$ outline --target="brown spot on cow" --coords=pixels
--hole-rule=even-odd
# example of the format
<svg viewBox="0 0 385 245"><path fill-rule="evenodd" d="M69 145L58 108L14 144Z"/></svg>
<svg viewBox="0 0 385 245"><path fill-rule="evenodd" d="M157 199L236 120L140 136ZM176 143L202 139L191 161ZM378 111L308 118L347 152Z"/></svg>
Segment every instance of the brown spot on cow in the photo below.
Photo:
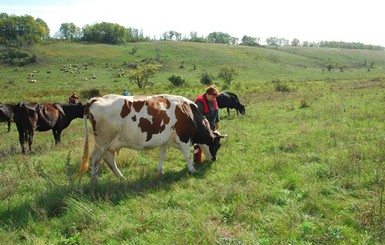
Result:
<svg viewBox="0 0 385 245"><path fill-rule="evenodd" d="M186 103L181 104L177 106L175 110L176 123L174 126L174 128L181 141L186 143L190 140L190 136L195 134L196 130L194 126L193 117L191 110L190 105Z"/></svg>
<svg viewBox="0 0 385 245"><path fill-rule="evenodd" d="M132 102L128 101L129 100L124 100L124 102L120 115L123 119L124 118L131 112L131 108Z"/></svg>
<svg viewBox="0 0 385 245"><path fill-rule="evenodd" d="M131 118L134 123L137 119L136 116L136 115L135 115Z"/></svg>
<svg viewBox="0 0 385 245"><path fill-rule="evenodd" d="M133 106L134 110L137 112L138 112L142 109L145 104L145 101L141 100L137 101L134 101Z"/></svg>
<svg viewBox="0 0 385 245"><path fill-rule="evenodd" d="M147 132L147 136L146 141L149 141L152 137L153 134L158 134L164 131L166 126L170 122L170 118L165 111L170 107L170 102L162 97L155 97L152 99L146 101L147 111L148 115L152 116L152 121L146 118L140 118L138 126L141 128L142 132Z"/></svg>

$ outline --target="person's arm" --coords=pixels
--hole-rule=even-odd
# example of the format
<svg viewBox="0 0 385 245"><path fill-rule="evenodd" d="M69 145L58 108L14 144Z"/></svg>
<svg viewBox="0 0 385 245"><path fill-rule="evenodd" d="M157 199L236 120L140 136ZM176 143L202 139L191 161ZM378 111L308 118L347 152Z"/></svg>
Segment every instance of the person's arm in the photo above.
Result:
<svg viewBox="0 0 385 245"><path fill-rule="evenodd" d="M219 113L219 111L217 110L215 110L214 113L215 130L218 129L220 120Z"/></svg>
<svg viewBox="0 0 385 245"><path fill-rule="evenodd" d="M198 101L196 103L197 107L198 105L198 110L203 114L204 107L202 102Z"/></svg>

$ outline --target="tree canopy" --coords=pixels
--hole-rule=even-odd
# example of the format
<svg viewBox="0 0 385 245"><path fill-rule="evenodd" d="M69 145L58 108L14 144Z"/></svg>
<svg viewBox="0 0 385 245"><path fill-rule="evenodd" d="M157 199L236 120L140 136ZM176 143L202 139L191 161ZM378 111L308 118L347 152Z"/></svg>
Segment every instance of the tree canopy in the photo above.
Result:
<svg viewBox="0 0 385 245"><path fill-rule="evenodd" d="M49 38L49 33L50 31L47 24L43 20L39 18L35 19L32 16L28 15L21 16L9 15L3 12L0 16L0 44L11 46L15 46L30 45L37 43Z"/></svg>

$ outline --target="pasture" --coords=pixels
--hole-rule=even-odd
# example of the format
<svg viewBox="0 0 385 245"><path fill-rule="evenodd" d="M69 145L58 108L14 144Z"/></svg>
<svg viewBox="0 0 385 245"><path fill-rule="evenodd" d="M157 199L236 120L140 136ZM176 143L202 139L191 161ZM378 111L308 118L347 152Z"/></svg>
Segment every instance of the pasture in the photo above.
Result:
<svg viewBox="0 0 385 245"><path fill-rule="evenodd" d="M63 131L61 145L55 146L52 132L35 132L32 154L22 156L15 123L8 133L6 123L0 123L0 244L43 244L382 244L385 237L385 53L380 51L306 48L282 48L274 49L178 42L154 42L116 46L68 43L57 43L32 47L38 58L38 64L22 67L1 66L0 88L1 102L40 101L65 103L73 91L80 93L96 88L101 94L119 93L126 89L132 94L149 94L166 93L182 95L192 100L207 87L199 83L201 73L206 72L216 75L222 65L231 65L239 74L230 85L214 80L220 91L236 92L241 102L246 105L246 114L237 116L234 109L228 117L226 109L220 110L221 120L219 131L228 135L217 155L218 161L198 167L198 174L189 174L182 153L170 147L164 165L165 174L160 176L155 169L160 155L157 149L145 152L123 149L117 157L117 164L127 180L118 180L103 162L98 187L92 188L87 173L80 178L76 176L83 152L84 134L82 119L76 119ZM145 59L159 60L164 67L152 80L155 84L140 90L124 78L115 76L129 65ZM173 74L180 75L187 80L187 86L174 88L166 79ZM33 72L36 83L30 83L26 77ZM62 66L70 67L71 71L63 73ZM330 71L326 68L330 63L335 68Z"/></svg>

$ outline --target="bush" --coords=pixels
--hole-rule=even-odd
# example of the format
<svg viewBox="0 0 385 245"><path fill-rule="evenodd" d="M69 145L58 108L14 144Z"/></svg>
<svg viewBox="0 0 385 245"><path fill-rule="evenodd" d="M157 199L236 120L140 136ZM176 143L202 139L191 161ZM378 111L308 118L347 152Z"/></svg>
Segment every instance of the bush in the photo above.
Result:
<svg viewBox="0 0 385 245"><path fill-rule="evenodd" d="M218 78L222 79L224 80L226 84L230 85L230 84L234 78L237 74L236 70L232 67L228 66L225 66L221 68L218 74Z"/></svg>
<svg viewBox="0 0 385 245"><path fill-rule="evenodd" d="M184 79L183 80L181 76L171 75L173 76L171 76L167 79L176 87L180 87L184 85L186 81Z"/></svg>
<svg viewBox="0 0 385 245"><path fill-rule="evenodd" d="M100 96L101 94L99 90L97 89L89 89L91 90L86 90L81 92L81 97L84 98L89 99L93 97Z"/></svg>
<svg viewBox="0 0 385 245"><path fill-rule="evenodd" d="M37 61L37 56L32 54L25 50L17 49L11 49L6 53L1 56L1 60L5 63L12 64L10 65L22 66L33 63L36 63Z"/></svg>
<svg viewBox="0 0 385 245"><path fill-rule="evenodd" d="M213 83L213 77L206 72L201 75L201 79L200 82L205 85L212 85Z"/></svg>
<svg viewBox="0 0 385 245"><path fill-rule="evenodd" d="M284 84L282 84L280 80L274 80L271 82L275 84L275 91L278 92L290 92L291 90L288 85Z"/></svg>

